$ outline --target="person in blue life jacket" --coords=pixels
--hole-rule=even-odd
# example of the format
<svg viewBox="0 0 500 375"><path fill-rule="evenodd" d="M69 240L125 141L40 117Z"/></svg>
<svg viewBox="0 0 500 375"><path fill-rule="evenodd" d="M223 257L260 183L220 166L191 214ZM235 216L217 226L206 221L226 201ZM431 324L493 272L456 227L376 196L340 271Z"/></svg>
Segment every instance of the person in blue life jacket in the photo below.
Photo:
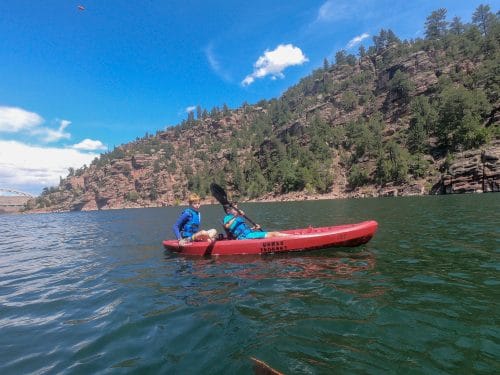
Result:
<svg viewBox="0 0 500 375"><path fill-rule="evenodd" d="M262 231L259 225L251 227L247 224L244 218L244 212L230 205L223 205L226 214L223 220L224 229L234 238L239 240L250 239L258 239L276 237L284 237L290 235L285 233L274 231L270 232L266 231Z"/></svg>
<svg viewBox="0 0 500 375"><path fill-rule="evenodd" d="M200 197L194 193L188 197L189 207L182 212L172 228L175 235L181 246L191 241L208 241L212 242L216 237L217 233L216 229L200 230L201 220L201 215L199 211L200 205Z"/></svg>

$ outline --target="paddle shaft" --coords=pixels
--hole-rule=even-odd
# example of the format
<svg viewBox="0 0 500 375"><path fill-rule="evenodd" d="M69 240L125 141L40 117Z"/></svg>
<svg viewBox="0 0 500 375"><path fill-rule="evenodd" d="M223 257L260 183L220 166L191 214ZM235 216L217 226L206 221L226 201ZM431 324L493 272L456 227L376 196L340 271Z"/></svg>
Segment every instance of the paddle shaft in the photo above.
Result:
<svg viewBox="0 0 500 375"><path fill-rule="evenodd" d="M239 209L233 205L231 203L231 207L232 207L242 216L252 224L253 226L258 227L259 230L262 231L262 230L258 224L257 224L247 216Z"/></svg>

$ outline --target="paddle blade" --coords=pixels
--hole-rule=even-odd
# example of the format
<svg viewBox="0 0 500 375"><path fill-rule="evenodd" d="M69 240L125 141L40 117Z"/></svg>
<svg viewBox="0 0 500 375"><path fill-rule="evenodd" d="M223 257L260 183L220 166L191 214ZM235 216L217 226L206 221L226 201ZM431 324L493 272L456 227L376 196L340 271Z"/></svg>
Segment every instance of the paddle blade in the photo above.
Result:
<svg viewBox="0 0 500 375"><path fill-rule="evenodd" d="M232 204L232 203L228 201L227 195L225 191L222 187L215 183L211 183L210 188L212 194L217 200L221 205L234 207L239 213L253 225L256 226L257 224L247 216L243 214L243 212ZM260 231L263 231L263 228L259 228Z"/></svg>
<svg viewBox="0 0 500 375"><path fill-rule="evenodd" d="M222 187L215 183L211 183L210 188L212 194L220 204L225 205L229 204L229 202L227 198L227 195L225 191Z"/></svg>

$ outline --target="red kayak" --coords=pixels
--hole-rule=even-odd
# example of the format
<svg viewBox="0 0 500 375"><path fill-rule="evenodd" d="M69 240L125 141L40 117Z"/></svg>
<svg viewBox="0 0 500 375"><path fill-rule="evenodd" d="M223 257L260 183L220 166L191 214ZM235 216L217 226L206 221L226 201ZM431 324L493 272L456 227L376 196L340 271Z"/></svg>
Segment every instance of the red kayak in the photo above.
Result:
<svg viewBox="0 0 500 375"><path fill-rule="evenodd" d="M257 239L237 240L223 239L210 243L206 241L196 242L191 242L180 246L177 240L167 240L163 241L164 247L168 250L178 252L187 255L237 255L283 253L299 251L308 251L334 247L349 247L358 246L366 243L373 237L379 224L375 221L365 221L360 223L326 227L320 227L316 228L312 227L301 229L285 230L280 232L289 234L289 236L264 239Z"/></svg>

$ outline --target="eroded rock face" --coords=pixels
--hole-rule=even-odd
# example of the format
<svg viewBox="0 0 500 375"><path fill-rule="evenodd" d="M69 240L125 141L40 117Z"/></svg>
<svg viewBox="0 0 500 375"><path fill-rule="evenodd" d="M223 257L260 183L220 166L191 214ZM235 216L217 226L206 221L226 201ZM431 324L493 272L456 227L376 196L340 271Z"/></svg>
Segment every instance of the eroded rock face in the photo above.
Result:
<svg viewBox="0 0 500 375"><path fill-rule="evenodd" d="M58 191L42 198L46 201L38 209L48 211L69 211L162 206L184 203L194 175L207 168L211 171L224 170L228 180L235 179L229 163L244 165L251 159L265 169L270 160L261 156L274 153L278 159L280 142L272 142L273 137L286 144L287 137L294 137L301 147L308 148L311 140L310 129L316 118L341 132L347 124L369 118L378 112L383 114L383 138L387 140L405 132L409 125L411 114L408 102L391 96L387 89L388 83L398 70L410 77L414 88L409 96L431 95L441 75L453 72L463 72L470 76L478 66L477 62L467 60L443 64L444 60L433 51L419 51L405 57L395 58L393 63L382 64L382 56L375 58L366 56L353 66L345 65L324 71L300 92L295 91L284 94L294 115L288 120L278 123L257 144L236 149L228 147L239 130L262 131L252 127L269 110L257 105L247 105L223 114L204 117L194 125L171 127L145 140L137 140L119 147L119 152L87 167L76 176L72 175L62 180ZM443 156L436 153L423 156L429 165L430 174L418 178L410 176L405 184L387 184L380 186L373 178L369 184L352 189L348 182L352 149L328 143L331 148L333 182L326 194L313 194L306 191L284 194L273 191L257 199L273 201L359 197L393 196L500 191L500 139L482 149L455 154L453 163L443 172ZM367 155L355 161L373 176L376 166L374 155ZM363 100L348 108L343 103L346 89ZM499 123L500 116L499 104L489 118L487 127ZM364 94L352 82L363 80ZM437 140L430 138L429 142L433 148L437 148Z"/></svg>
<svg viewBox="0 0 500 375"><path fill-rule="evenodd" d="M468 151L457 155L456 160L452 163L447 172L443 174L441 183L434 192L447 194L458 193L489 192L500 192L500 142L499 139L487 148L480 150Z"/></svg>
<svg viewBox="0 0 500 375"><path fill-rule="evenodd" d="M132 165L134 169L140 169L145 167L151 163L153 159L153 158L145 154L135 154L132 158Z"/></svg>

